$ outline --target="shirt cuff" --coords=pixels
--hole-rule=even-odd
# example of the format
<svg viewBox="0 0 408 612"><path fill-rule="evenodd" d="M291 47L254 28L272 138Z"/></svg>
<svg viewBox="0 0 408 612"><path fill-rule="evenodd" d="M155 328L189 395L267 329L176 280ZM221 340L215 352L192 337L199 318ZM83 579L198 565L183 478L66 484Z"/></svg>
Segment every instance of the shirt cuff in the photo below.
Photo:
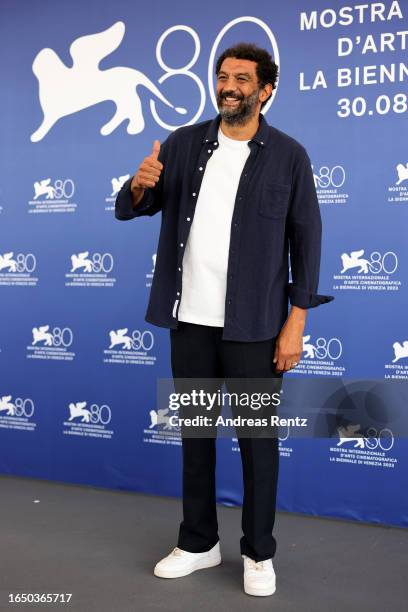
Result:
<svg viewBox="0 0 408 612"><path fill-rule="evenodd" d="M330 301L334 300L334 296L322 295L316 293L312 293L298 287L292 283L288 283L287 286L289 300L291 305L306 309L315 307L321 304L330 302Z"/></svg>
<svg viewBox="0 0 408 612"><path fill-rule="evenodd" d="M123 185L117 197L115 205L115 215L117 219L131 219L141 215L153 205L153 199L150 190L146 189L144 194L138 205L134 209L133 204L133 200L131 190L132 177L123 184Z"/></svg>

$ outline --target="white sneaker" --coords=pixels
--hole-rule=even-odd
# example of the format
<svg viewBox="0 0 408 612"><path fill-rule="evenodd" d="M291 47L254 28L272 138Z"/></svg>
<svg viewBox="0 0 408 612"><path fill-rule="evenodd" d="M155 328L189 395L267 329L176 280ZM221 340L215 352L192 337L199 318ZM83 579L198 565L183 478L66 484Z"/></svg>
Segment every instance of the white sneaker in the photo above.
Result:
<svg viewBox="0 0 408 612"><path fill-rule="evenodd" d="M164 578L175 578L185 576L199 569L209 568L220 564L221 560L220 545L218 541L213 548L206 552L198 553L192 553L175 547L171 553L156 564L153 575Z"/></svg>
<svg viewBox="0 0 408 612"><path fill-rule="evenodd" d="M244 590L246 594L257 596L265 596L272 595L276 589L276 577L271 558L263 561L256 562L252 559L243 554L241 555L244 560Z"/></svg>

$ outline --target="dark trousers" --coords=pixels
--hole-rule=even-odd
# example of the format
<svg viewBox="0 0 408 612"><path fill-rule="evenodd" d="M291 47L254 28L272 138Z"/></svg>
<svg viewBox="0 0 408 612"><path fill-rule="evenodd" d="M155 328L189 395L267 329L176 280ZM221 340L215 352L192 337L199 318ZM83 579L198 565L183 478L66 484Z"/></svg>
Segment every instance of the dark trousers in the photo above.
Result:
<svg viewBox="0 0 408 612"><path fill-rule="evenodd" d="M257 378L273 378L279 390L282 382L282 373L277 373L273 361L276 338L258 342L242 342L221 340L223 328L194 324L180 321L177 329L170 329L172 374L174 379L201 378L234 379ZM238 435L242 465L244 491L241 527L244 534L240 541L240 552L257 561L274 557L276 550L276 541L272 533L274 527L279 463L278 437L242 437ZM216 462L216 437L182 437L183 479L183 519L180 526L177 546L190 552L202 552L210 550L219 540L217 519L215 470Z"/></svg>

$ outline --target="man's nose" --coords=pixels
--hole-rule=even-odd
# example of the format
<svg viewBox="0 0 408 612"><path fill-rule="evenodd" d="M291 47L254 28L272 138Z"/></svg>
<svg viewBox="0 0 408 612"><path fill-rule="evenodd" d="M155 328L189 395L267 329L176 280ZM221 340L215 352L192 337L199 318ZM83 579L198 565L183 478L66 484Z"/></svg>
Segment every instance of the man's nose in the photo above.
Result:
<svg viewBox="0 0 408 612"><path fill-rule="evenodd" d="M236 92L237 90L237 85L235 80L232 76L225 81L223 83L223 89L227 91Z"/></svg>
<svg viewBox="0 0 408 612"><path fill-rule="evenodd" d="M223 88L222 92L222 95L228 97L228 96L237 97L241 97L242 95L240 91L235 88Z"/></svg>

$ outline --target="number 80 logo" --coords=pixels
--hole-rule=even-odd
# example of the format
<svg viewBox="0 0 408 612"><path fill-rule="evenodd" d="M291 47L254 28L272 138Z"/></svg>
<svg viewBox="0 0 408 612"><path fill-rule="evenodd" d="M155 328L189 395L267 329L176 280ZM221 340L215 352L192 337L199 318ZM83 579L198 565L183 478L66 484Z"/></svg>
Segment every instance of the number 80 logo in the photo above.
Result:
<svg viewBox="0 0 408 612"><path fill-rule="evenodd" d="M157 80L161 84L171 77L178 76L185 76L193 80L197 85L200 95L200 101L198 110L191 120L181 125L185 126L194 124L201 116L205 106L206 100L206 93L202 80L195 73L190 70L196 62L200 54L201 46L200 39L197 33L193 28L183 25L176 25L165 30L158 40L156 48L156 58L158 63L165 73ZM216 111L218 112L214 87L213 77L215 58L221 41L225 34L233 27L240 23L248 22L258 25L266 34L270 42L272 49L272 56L279 67L280 63L278 46L274 35L269 27L261 20L255 17L249 16L237 18L227 23L218 34L215 40L210 53L208 67L208 86L211 100ZM162 46L167 37L173 33L174 32L183 31L188 33L192 37L194 44L194 51L193 56L190 61L180 68L172 68L165 63L162 57ZM151 99L150 104L151 113L158 125L171 131L183 126L171 125L162 120L158 115L155 101ZM278 81L275 88L271 96L262 110L263 114L267 112L274 100L277 91Z"/></svg>

